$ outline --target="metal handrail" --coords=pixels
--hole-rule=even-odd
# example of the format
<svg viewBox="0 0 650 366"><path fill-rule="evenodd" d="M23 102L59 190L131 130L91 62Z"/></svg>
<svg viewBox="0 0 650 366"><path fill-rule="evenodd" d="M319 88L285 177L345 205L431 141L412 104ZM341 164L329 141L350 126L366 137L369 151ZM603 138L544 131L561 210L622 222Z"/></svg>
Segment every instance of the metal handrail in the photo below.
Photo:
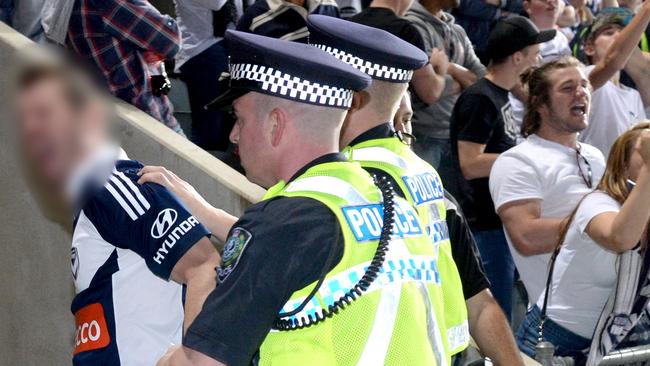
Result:
<svg viewBox="0 0 650 366"><path fill-rule="evenodd" d="M608 366L617 365L615 366L640 364L644 365L650 364L650 345L646 345L642 346L638 346L612 351L609 355L605 356L598 366Z"/></svg>

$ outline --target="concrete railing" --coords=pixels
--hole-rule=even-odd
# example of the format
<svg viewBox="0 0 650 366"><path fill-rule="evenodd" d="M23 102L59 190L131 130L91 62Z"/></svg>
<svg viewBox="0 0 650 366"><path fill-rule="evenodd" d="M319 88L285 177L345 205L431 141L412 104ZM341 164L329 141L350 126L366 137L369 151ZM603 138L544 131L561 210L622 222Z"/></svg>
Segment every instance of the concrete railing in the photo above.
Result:
<svg viewBox="0 0 650 366"><path fill-rule="evenodd" d="M12 110L11 72L16 51L33 45L33 43L4 24L0 22L0 247L0 365L70 365L74 320L68 309L74 294L70 272L70 237L64 228L45 219L22 176L18 157L15 152ZM148 164L165 166L190 182L210 202L236 215L240 215L249 204L260 199L264 190L247 181L243 176L201 149L177 135L144 113L129 105L116 101L120 138L123 146L130 157ZM69 218L57 218L58 222L69 222Z"/></svg>

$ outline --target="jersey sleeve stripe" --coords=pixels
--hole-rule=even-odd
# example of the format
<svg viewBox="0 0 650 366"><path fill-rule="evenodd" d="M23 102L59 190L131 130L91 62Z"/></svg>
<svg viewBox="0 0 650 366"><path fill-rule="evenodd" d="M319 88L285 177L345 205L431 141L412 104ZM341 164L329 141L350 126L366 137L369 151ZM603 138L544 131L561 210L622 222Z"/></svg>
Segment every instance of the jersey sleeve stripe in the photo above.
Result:
<svg viewBox="0 0 650 366"><path fill-rule="evenodd" d="M105 183L105 187L113 196L116 200L128 214L134 222L138 217L135 213L124 200L110 183Z"/></svg>
<svg viewBox="0 0 650 366"><path fill-rule="evenodd" d="M110 179L117 187L127 199L135 209L138 213L139 215L143 215L145 212L143 208L141 206L136 200L133 195L115 175L114 175L110 177Z"/></svg>
<svg viewBox="0 0 650 366"><path fill-rule="evenodd" d="M138 187L133 183L131 179L127 178L123 173L118 171L114 171L114 174L118 176L121 180L125 182L128 187L132 190L136 197L142 204L144 206L145 210L147 210L151 207L149 203L146 199L141 193Z"/></svg>

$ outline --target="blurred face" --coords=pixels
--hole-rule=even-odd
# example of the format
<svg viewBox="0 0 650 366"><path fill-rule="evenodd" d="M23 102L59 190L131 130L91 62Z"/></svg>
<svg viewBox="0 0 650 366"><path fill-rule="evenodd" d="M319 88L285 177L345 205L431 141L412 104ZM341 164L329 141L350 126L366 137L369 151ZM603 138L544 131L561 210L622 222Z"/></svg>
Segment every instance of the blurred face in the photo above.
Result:
<svg viewBox="0 0 650 366"><path fill-rule="evenodd" d="M598 63L600 60L604 59L610 46L611 46L618 36L622 30L621 25L613 24L608 26L599 33L594 40L588 43L585 48L585 53L591 57L591 63L594 64Z"/></svg>
<svg viewBox="0 0 650 366"><path fill-rule="evenodd" d="M559 16L561 11L560 0L525 0L524 3L524 7L526 11L530 16L534 23L537 18L552 19L554 23Z"/></svg>
<svg viewBox="0 0 650 366"><path fill-rule="evenodd" d="M269 167L269 154L272 150L269 138L266 138L267 134L268 125L266 116L261 116L256 107L256 98L255 93L250 92L237 99L233 103L233 107L236 120L230 135L230 141L238 146L242 166L245 170L247 178L252 182L260 185L264 187L269 187L276 183L264 178L269 176L267 172Z"/></svg>
<svg viewBox="0 0 650 366"><path fill-rule="evenodd" d="M404 138L405 142L410 145L412 141L411 142L411 138L407 136L412 134L412 126L411 121L413 114L410 97L408 93L404 93L402 98L398 109L393 120L395 131L400 132L406 134Z"/></svg>
<svg viewBox="0 0 650 366"><path fill-rule="evenodd" d="M443 3L444 4L443 9L448 10L454 9L460 6L460 4L461 0L444 0Z"/></svg>
<svg viewBox="0 0 650 366"><path fill-rule="evenodd" d="M446 11L456 8L460 5L460 0L420 0L420 2L424 7L429 8L439 8Z"/></svg>
<svg viewBox="0 0 650 366"><path fill-rule="evenodd" d="M20 131L23 149L28 161L49 184L60 186L64 184L77 158L80 148L82 132L79 127L80 114L72 108L65 97L62 82L54 78L49 78L37 82L19 92L17 96L17 114L20 124Z"/></svg>
<svg viewBox="0 0 650 366"><path fill-rule="evenodd" d="M569 67L561 69L553 70L549 76L551 84L549 95L549 103L540 108L540 113L542 117L542 123L548 123L554 130L566 133L576 133L585 129L588 124L591 97L589 81L583 70L577 67Z"/></svg>
<svg viewBox="0 0 650 366"><path fill-rule="evenodd" d="M538 43L537 45L532 45L527 47L521 52L522 56L518 64L518 74L521 75L525 71L534 66L538 65L541 61L540 47Z"/></svg>
<svg viewBox="0 0 650 366"><path fill-rule="evenodd" d="M410 97L408 93L404 93L404 95L401 100L399 107L396 113L393 121L395 130L411 134L412 130L411 121L413 114Z"/></svg>

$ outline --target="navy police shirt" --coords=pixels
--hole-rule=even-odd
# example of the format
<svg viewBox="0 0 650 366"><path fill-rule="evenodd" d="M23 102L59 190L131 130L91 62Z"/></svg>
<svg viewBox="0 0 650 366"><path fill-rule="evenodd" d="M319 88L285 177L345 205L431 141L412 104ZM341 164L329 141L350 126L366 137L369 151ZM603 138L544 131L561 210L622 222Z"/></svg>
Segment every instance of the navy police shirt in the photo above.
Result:
<svg viewBox="0 0 650 366"><path fill-rule="evenodd" d="M256 362L258 350L282 308L294 292L317 280L331 270L342 259L344 242L339 223L334 213L322 203L311 198L277 197L256 204L250 207L231 230L219 271L219 284L207 299L201 312L190 327L183 342L185 346L200 352L230 366L248 365ZM311 167L322 163L347 160L340 154L328 154L311 162L295 175L294 179Z"/></svg>

